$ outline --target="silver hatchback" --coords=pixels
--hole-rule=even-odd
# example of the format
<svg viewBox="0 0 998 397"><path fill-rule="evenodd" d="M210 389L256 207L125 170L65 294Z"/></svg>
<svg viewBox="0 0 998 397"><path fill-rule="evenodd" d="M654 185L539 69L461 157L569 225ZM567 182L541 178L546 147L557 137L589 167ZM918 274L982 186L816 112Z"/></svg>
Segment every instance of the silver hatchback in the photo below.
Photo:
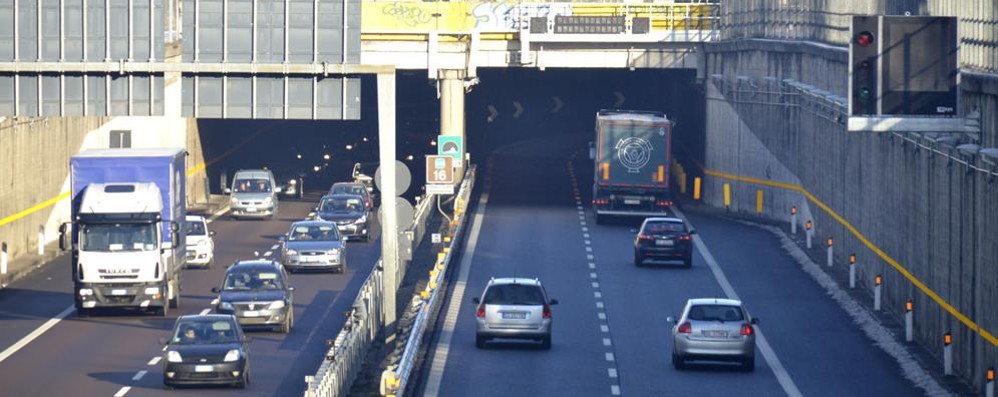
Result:
<svg viewBox="0 0 998 397"><path fill-rule="evenodd" d="M670 323L676 323L672 330L674 342L672 357L672 362L676 369L685 369L688 360L723 361L734 361L742 364L742 369L749 372L754 371L755 361L755 340L756 332L753 325L758 323L758 319L751 318L739 300L708 298L688 300L678 321L672 317L667 318Z"/></svg>
<svg viewBox="0 0 998 397"><path fill-rule="evenodd" d="M480 299L476 297L471 300L476 304L476 347L483 348L488 341L494 338L540 340L543 349L550 349L551 345L552 315L550 306L559 303L554 299L549 299L545 290L539 281L535 279L510 278L490 279Z"/></svg>

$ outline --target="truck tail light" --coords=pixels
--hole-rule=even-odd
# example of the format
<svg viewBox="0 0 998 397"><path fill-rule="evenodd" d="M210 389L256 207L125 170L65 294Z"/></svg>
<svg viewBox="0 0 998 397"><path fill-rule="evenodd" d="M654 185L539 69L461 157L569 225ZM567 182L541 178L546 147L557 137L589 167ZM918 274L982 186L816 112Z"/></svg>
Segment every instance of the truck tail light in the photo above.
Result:
<svg viewBox="0 0 998 397"><path fill-rule="evenodd" d="M667 200L659 200L657 201L656 202L656 206L663 207L673 206L671 205L673 204L671 201Z"/></svg>

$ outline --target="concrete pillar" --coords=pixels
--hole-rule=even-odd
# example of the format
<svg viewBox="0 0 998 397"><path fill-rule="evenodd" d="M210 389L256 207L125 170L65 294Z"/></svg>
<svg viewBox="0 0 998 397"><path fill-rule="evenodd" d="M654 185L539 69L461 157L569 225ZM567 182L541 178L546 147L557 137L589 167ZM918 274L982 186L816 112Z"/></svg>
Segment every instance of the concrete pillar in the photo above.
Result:
<svg viewBox="0 0 998 397"><path fill-rule="evenodd" d="M377 74L378 123L379 135L379 162L388 166L380 167L381 177L380 192L382 196L382 207L382 229L381 233L383 277L383 318L386 329L386 344L394 341L396 326L396 296L398 284L398 273L399 263L397 249L398 225L397 210L393 203L396 196L396 147L395 121L396 105L396 77L394 73Z"/></svg>
<svg viewBox="0 0 998 397"><path fill-rule="evenodd" d="M461 136L465 152L467 152L467 141L465 131L465 84L466 70L438 70L438 86L440 94L440 135L447 136ZM463 177L463 171L466 163L462 157L462 161L455 163L455 182L459 184Z"/></svg>

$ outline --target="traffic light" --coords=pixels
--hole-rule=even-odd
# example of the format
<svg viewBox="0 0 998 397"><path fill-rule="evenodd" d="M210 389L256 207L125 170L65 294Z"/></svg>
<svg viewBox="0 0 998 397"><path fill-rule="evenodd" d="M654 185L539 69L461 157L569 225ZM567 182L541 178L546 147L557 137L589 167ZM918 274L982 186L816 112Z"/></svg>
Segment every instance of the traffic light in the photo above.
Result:
<svg viewBox="0 0 998 397"><path fill-rule="evenodd" d="M877 108L878 92L878 59L879 55L877 39L878 29L878 18L874 16L853 16L852 31L852 38L850 44L850 104L849 115L875 115L879 112Z"/></svg>

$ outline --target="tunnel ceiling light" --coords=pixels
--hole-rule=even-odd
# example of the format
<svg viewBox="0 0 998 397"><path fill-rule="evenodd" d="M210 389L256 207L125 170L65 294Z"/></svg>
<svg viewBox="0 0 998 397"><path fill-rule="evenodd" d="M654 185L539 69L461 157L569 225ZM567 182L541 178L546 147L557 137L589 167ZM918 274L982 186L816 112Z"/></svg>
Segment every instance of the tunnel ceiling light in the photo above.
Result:
<svg viewBox="0 0 998 397"><path fill-rule="evenodd" d="M430 142L430 146L434 146L434 148L437 144L436 140L431 140Z"/></svg>
<svg viewBox="0 0 998 397"><path fill-rule="evenodd" d="M409 155L405 158L409 161L411 161L415 158L414 157L413 155Z"/></svg>
<svg viewBox="0 0 998 397"><path fill-rule="evenodd" d="M330 158L331 158L329 154L324 154L323 157L324 160L330 160Z"/></svg>
<svg viewBox="0 0 998 397"><path fill-rule="evenodd" d="M296 155L297 159L302 159L303 155L302 157L302 154L298 154Z"/></svg>
<svg viewBox="0 0 998 397"><path fill-rule="evenodd" d="M319 172L321 170L321 166L316 165L316 166L313 167L313 169L315 172Z"/></svg>
<svg viewBox="0 0 998 397"><path fill-rule="evenodd" d="M367 142L370 140L366 137L363 137L363 142Z"/></svg>
<svg viewBox="0 0 998 397"><path fill-rule="evenodd" d="M345 146L346 150L352 150L354 146L349 144Z"/></svg>

